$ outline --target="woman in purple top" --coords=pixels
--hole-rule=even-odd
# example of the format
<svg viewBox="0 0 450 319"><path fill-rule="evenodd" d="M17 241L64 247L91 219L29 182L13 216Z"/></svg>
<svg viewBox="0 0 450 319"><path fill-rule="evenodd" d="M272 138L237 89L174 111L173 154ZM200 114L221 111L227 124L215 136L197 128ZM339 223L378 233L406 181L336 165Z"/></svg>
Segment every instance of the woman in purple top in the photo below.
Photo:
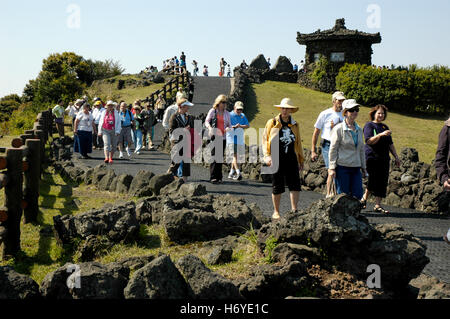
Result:
<svg viewBox="0 0 450 319"><path fill-rule="evenodd" d="M370 110L369 114L371 121L366 123L364 127L365 148L365 152L367 171L369 175L367 188L362 199L362 205L365 209L367 200L370 194L375 195L375 204L374 211L386 214L390 213L381 206L381 200L386 197L389 174L390 152L394 156L396 165L400 167L400 161L393 143L390 130L387 125L383 123L387 115L388 108L383 105L377 105Z"/></svg>

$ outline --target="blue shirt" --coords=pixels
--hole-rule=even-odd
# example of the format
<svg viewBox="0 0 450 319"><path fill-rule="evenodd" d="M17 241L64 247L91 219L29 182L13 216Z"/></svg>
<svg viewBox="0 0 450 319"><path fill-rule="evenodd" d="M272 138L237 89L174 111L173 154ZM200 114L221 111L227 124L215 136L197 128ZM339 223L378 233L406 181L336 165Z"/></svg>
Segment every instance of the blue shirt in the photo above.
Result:
<svg viewBox="0 0 450 319"><path fill-rule="evenodd" d="M233 129L227 132L226 135L227 140L227 144L234 144L243 145L245 144L244 139L244 129L242 128L236 128L238 129ZM249 123L244 113L242 113L239 115L238 115L234 111L230 112L230 118L231 126L233 126L237 124L244 125L249 125Z"/></svg>
<svg viewBox="0 0 450 319"><path fill-rule="evenodd" d="M134 117L132 113L128 110L124 111L126 112L121 112L119 113L121 120L121 126L123 127L127 127L131 125L131 121L134 120Z"/></svg>
<svg viewBox="0 0 450 319"><path fill-rule="evenodd" d="M355 131L351 130L347 125L345 121L343 122L344 128L344 130L348 130L352 133L351 134L356 148L358 145L358 135L360 128L356 122L354 122L355 127Z"/></svg>

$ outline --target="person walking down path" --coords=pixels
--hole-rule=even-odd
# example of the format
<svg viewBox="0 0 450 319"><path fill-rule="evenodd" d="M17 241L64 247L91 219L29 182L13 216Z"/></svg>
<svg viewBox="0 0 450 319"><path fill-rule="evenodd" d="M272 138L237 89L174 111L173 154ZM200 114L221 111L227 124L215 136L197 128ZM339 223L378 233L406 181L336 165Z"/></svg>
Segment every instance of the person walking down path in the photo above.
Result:
<svg viewBox="0 0 450 319"><path fill-rule="evenodd" d="M222 172L223 156L226 145L226 140L225 135L227 131L231 130L230 114L226 109L227 103L227 99L226 95L222 94L216 98L212 108L209 111L205 120L205 125L209 132L211 139L215 146L211 154L214 160L210 164L210 182L214 184L222 183L223 177ZM214 142L217 139L219 141Z"/></svg>
<svg viewBox="0 0 450 319"><path fill-rule="evenodd" d="M208 66L204 65L203 71L203 75L206 76L208 76L209 72L208 71Z"/></svg>
<svg viewBox="0 0 450 319"><path fill-rule="evenodd" d="M136 104L133 108L135 111L135 141L136 147L134 153L140 156L140 152L143 146L143 137L142 130L144 123L144 119L142 118L141 111L141 106Z"/></svg>
<svg viewBox="0 0 450 319"><path fill-rule="evenodd" d="M187 162L183 160L180 161L179 159L185 157L191 157L191 154L185 154L188 156L184 156L184 151L188 149L188 144L191 144L191 140L185 140L181 134L178 134L177 129L182 129L186 131L188 137L191 137L191 128L194 128L194 117L187 113L189 108L194 105L185 99L179 106L177 113L172 115L169 121L169 131L172 150L171 154L172 160L168 171L172 173L174 177L178 177L178 170L181 163L182 165L182 177L185 183L190 175L190 161ZM177 151L173 148L181 146L181 148L176 155L175 153ZM175 155L179 157L178 159L174 159Z"/></svg>
<svg viewBox="0 0 450 319"><path fill-rule="evenodd" d="M72 118L72 129L74 129L74 125L77 113L78 113L84 103L84 100L78 98L74 104L69 103L68 107L65 110L65 112L68 112L68 116Z"/></svg>
<svg viewBox="0 0 450 319"><path fill-rule="evenodd" d="M166 107L166 102L163 96L163 93L160 93L155 103L156 106L155 115L159 122L161 122L164 114L164 111Z"/></svg>
<svg viewBox="0 0 450 319"><path fill-rule="evenodd" d="M345 193L361 200L363 195L362 174L366 175L366 165L364 149L363 131L356 122L359 112L359 104L353 99L348 99L343 102L343 111L344 121L335 126L331 135L331 142L329 154L329 167L328 174L335 179L336 185L336 190L338 194Z"/></svg>
<svg viewBox="0 0 450 319"><path fill-rule="evenodd" d="M144 133L143 135L143 139L145 142L147 149L148 150L152 150L154 149L152 132L154 128L154 126L157 122L157 119L154 110L152 109L152 105L150 102L146 102L145 105L145 110L142 111L141 116L143 120L143 123L142 128Z"/></svg>
<svg viewBox="0 0 450 319"><path fill-rule="evenodd" d="M99 125L98 136L102 136L104 147L105 163L113 163L113 156L117 146L117 142L121 129L121 119L119 113L115 108L117 103L112 101L108 101L106 105L106 110L102 114L99 121Z"/></svg>
<svg viewBox="0 0 450 319"><path fill-rule="evenodd" d="M280 208L281 194L285 192L285 183L290 191L290 201L292 211L297 211L298 206L299 194L301 190L300 173L303 169L304 159L303 151L298 123L293 119L292 114L297 112L299 107L293 105L292 101L288 98L284 98L279 105L275 105L280 112L276 117L268 120L265 127L262 140L264 157L266 165L272 167L276 172L272 174L272 199L274 211L272 217L275 220L280 219L279 208ZM274 146L278 145L278 149Z"/></svg>
<svg viewBox="0 0 450 319"><path fill-rule="evenodd" d="M96 129L97 133L99 129L99 124L101 116L105 109L101 100L97 100L94 104L94 108L92 112L92 114L94 118L94 122L97 130ZM102 148L104 147L102 138L97 135L99 134L95 134L94 136L93 134L93 147L94 149L98 148Z"/></svg>
<svg viewBox="0 0 450 319"><path fill-rule="evenodd" d="M96 129L93 116L90 112L90 105L87 103L83 103L82 110L77 113L74 125L74 152L80 153L80 159L87 159L92 158L87 154L92 153L92 140L93 132L96 132Z"/></svg>
<svg viewBox="0 0 450 319"><path fill-rule="evenodd" d="M439 134L438 145L436 153L435 164L436 171L438 180L443 186L443 187L446 192L450 192L450 117L445 123ZM450 245L450 229L449 227L447 234L442 237Z"/></svg>
<svg viewBox="0 0 450 319"><path fill-rule="evenodd" d="M62 107L63 102L64 101L60 99L55 107L53 107L52 112L52 113L55 117L55 122L57 127L58 133L61 138L64 137L64 118L65 110L63 106Z"/></svg>
<svg viewBox="0 0 450 319"><path fill-rule="evenodd" d="M249 123L243 111L244 107L242 101L237 101L234 106L234 110L230 114L230 119L232 130L227 131L226 135L227 143L226 141L227 147L226 151L227 155L227 162L229 162L230 157L233 157L230 171L228 177L229 179L240 180L242 179L241 171L240 168L241 164L245 162L245 152L244 129L249 128Z"/></svg>
<svg viewBox="0 0 450 319"><path fill-rule="evenodd" d="M331 131L339 123L343 122L344 118L341 112L342 110L342 102L346 99L343 92L337 91L332 96L332 107L320 113L314 125L314 131L312 136L311 159L314 163L317 160L318 156L316 152L316 146L319 134L321 134L321 146L322 156L325 164L325 168L328 172L329 164L329 150L331 142ZM331 187L335 180L328 175L326 188L327 190L327 197L332 195L328 192L332 189Z"/></svg>
<svg viewBox="0 0 450 319"><path fill-rule="evenodd" d="M121 160L124 156L123 151L125 147L128 157L131 157L131 152L130 148L133 143L131 132L134 125L134 117L131 111L129 111L126 103L122 102L120 105L120 111L119 115L121 119L121 129L118 142L119 152L119 157Z"/></svg>
<svg viewBox="0 0 450 319"><path fill-rule="evenodd" d="M391 131L387 125L383 123L387 116L388 108L383 105L377 105L370 110L369 115L371 121L367 122L363 129L365 142L365 152L367 171L369 175L367 187L361 202L363 210L365 207L370 194L374 194L376 203L373 211L387 214L390 212L381 207L381 200L386 197L389 177L390 161L389 153L391 152L395 159L396 166L399 167L401 163L392 140Z"/></svg>

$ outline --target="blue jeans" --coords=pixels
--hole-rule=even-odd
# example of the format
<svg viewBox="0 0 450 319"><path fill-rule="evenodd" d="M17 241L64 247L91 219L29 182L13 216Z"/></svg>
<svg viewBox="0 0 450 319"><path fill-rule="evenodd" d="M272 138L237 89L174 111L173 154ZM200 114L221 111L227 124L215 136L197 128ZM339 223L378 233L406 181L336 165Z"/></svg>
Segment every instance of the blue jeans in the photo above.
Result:
<svg viewBox="0 0 450 319"><path fill-rule="evenodd" d="M361 167L346 167L337 165L336 170L336 176L335 180L336 184L336 190L338 194L344 193L352 196L358 199L361 199L363 195L362 178Z"/></svg>
<svg viewBox="0 0 450 319"><path fill-rule="evenodd" d="M135 132L134 137L135 135L135 142L134 142L136 146L135 152L139 152L142 148L143 144L142 137L142 131L140 129L136 129Z"/></svg>
<svg viewBox="0 0 450 319"><path fill-rule="evenodd" d="M177 176L179 177L183 177L183 161L181 161L177 171Z"/></svg>
<svg viewBox="0 0 450 319"><path fill-rule="evenodd" d="M322 154L325 164L325 166L328 170L329 166L329 157L330 141L326 140L323 140L322 145L321 143Z"/></svg>

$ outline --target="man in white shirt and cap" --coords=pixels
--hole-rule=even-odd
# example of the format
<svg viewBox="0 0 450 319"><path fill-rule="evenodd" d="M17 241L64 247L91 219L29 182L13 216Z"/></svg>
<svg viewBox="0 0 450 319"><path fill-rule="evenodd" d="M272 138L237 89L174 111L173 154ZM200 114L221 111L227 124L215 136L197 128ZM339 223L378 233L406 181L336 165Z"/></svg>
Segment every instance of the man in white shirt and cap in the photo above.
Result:
<svg viewBox="0 0 450 319"><path fill-rule="evenodd" d="M337 91L332 96L332 100L333 106L320 113L314 126L315 128L312 137L311 155L311 159L313 162L317 160L318 156L316 152L316 144L320 133L322 141L321 143L322 155L325 163L325 167L328 171L329 163L329 152L331 136L331 132L334 127L338 124L344 120L342 113L342 102L346 99L343 92ZM332 180L328 175L327 182L327 193L330 188Z"/></svg>

